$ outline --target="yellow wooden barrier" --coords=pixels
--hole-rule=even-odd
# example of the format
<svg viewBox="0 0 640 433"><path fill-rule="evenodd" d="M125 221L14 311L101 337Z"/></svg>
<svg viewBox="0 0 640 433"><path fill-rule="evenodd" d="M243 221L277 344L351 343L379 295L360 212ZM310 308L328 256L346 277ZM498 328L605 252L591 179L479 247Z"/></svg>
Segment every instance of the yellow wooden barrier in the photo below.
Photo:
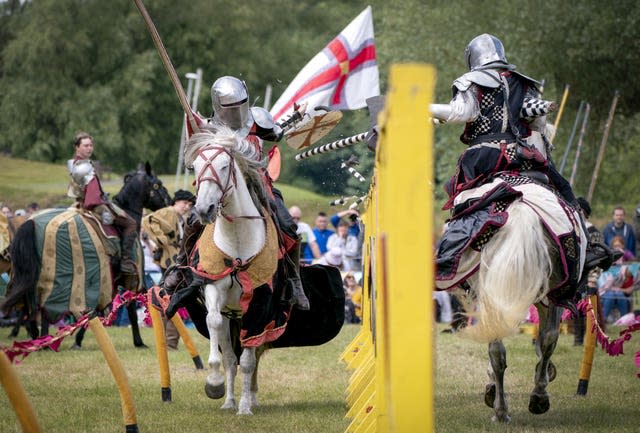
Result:
<svg viewBox="0 0 640 433"><path fill-rule="evenodd" d="M363 217L365 228L364 264L365 278L363 302L363 323L360 331L341 356L349 368L355 369L348 386L346 399L351 408L347 415L352 421L346 432L407 433L432 432L434 428L433 401L433 306L432 301L433 279L432 199L433 193L433 176L432 159L433 131L428 119L428 105L432 101L435 73L432 67L425 65L393 65L390 72L390 87L385 108L378 119L381 130L377 151L374 177Z"/></svg>
<svg viewBox="0 0 640 433"><path fill-rule="evenodd" d="M126 373L109 337L99 318L95 317L89 321L89 326L93 333L109 367L116 383L120 395L121 405L126 433L138 433L137 418L131 390Z"/></svg>
<svg viewBox="0 0 640 433"><path fill-rule="evenodd" d="M8 358L4 352L0 350L0 384L4 388L8 398L16 414L18 420L24 433L41 433L42 431L35 416L35 412L25 392L19 379Z"/></svg>

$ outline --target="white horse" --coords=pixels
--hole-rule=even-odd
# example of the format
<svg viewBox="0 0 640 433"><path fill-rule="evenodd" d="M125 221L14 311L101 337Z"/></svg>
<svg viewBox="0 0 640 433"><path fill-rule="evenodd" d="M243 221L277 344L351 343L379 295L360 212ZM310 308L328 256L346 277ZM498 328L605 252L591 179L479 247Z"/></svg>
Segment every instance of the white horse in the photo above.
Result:
<svg viewBox="0 0 640 433"><path fill-rule="evenodd" d="M504 422L510 421L504 389L504 374L506 367L506 351L502 339L518 332L520 326L531 304L536 304L540 317L539 333L536 343L536 353L539 359L535 371L535 384L530 396L529 411L539 415L550 408L547 384L555 378L555 369L550 359L557 342L562 308L553 302L559 290L575 294L576 282L566 281L567 268L574 267L574 275L582 275L587 240L577 213L567 206L549 189L522 178L511 177L511 187L523 193L505 208L509 219L484 245L468 248L460 258L458 272L461 277L456 283L466 287L466 292L461 294L473 323L461 332L474 340L488 343L490 382L485 389L485 403L495 411L494 420ZM503 180L498 178L492 182L461 194L456 205L474 197L480 197L500 186ZM558 243L568 252L562 257ZM439 281L439 288L447 288L446 284ZM566 264L570 253L571 265Z"/></svg>
<svg viewBox="0 0 640 433"><path fill-rule="evenodd" d="M265 247L268 242L267 223L271 223L270 218L262 215L261 208L266 208L266 197L257 169L263 162L259 160L258 151L250 142L240 139L229 129L224 128L215 133L205 132L193 135L187 147L185 161L193 166L196 177L197 198L195 208L197 214L204 223L214 223L213 229L203 233L199 243L211 242L225 255L244 265L248 263L266 248L273 248L273 244ZM231 272L203 288L207 312L206 320L210 338L210 352L208 362L212 372L206 377L205 392L211 398L221 398L225 393L225 378L226 374L226 397L221 409L238 409L238 414L252 415L251 408L257 404L257 358L256 351L260 348L243 345L239 363L243 378L242 394L237 407L234 395L234 381L237 370L237 358L234 352L230 335L230 316L240 316L243 286ZM247 182L252 183L254 187L249 189ZM225 375L220 372L223 364ZM212 233L212 239L207 236Z"/></svg>

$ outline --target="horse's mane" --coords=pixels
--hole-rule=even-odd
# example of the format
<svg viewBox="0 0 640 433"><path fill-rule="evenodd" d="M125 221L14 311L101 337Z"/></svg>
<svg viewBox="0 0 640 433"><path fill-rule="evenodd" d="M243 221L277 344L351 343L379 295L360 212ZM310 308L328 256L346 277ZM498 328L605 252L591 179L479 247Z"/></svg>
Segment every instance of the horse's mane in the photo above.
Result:
<svg viewBox="0 0 640 433"><path fill-rule="evenodd" d="M266 159L261 156L260 151L254 144L238 135L231 129L223 125L216 125L216 130L206 130L193 134L188 141L185 147L184 156L184 160L187 167L192 167L199 151L204 147L211 144L225 147L231 150L231 153L235 160L244 178L253 201L258 209L262 208L269 209L268 198L261 172L266 166Z"/></svg>

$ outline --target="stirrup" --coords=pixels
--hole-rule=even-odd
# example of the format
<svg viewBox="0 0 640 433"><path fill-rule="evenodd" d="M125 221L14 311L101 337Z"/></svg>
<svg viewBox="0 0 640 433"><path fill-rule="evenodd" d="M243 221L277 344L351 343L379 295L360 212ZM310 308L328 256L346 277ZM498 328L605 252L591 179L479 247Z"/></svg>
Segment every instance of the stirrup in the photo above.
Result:
<svg viewBox="0 0 640 433"><path fill-rule="evenodd" d="M293 306L300 310L306 311L310 309L310 304L308 299L304 291L300 278L296 277L288 278L291 286L292 293L291 294L292 298L291 299Z"/></svg>
<svg viewBox="0 0 640 433"><path fill-rule="evenodd" d="M610 268L612 264L619 260L623 255L621 251L614 250L602 243L598 243L590 242L587 247L585 262L585 268L589 270L598 267L605 271Z"/></svg>

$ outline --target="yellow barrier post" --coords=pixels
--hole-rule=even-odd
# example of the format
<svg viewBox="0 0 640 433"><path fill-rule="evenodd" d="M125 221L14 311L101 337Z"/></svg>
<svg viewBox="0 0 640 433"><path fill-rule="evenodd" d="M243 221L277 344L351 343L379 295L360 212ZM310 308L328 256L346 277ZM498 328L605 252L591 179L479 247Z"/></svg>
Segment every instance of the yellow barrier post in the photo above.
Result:
<svg viewBox="0 0 640 433"><path fill-rule="evenodd" d="M173 322L189 353L196 368L196 369L200 370L205 369L196 346L193 341L189 333L189 332L179 314L175 314L170 320Z"/></svg>
<svg viewBox="0 0 640 433"><path fill-rule="evenodd" d="M0 383L4 389L11 404L16 414L18 420L24 433L41 433L42 431L36 418L34 410L14 369L5 353L0 350Z"/></svg>
<svg viewBox="0 0 640 433"><path fill-rule="evenodd" d="M387 421L389 433L433 432L432 354L433 292L433 242L432 237L433 215L432 204L433 188L432 147L433 125L427 121L429 116L428 107L433 97L435 71L429 65L393 65L390 72L391 86L384 114L383 141L379 149L379 238L384 240L383 248L379 250L384 278L382 282L383 298L386 305L381 325L385 327L383 355L385 364Z"/></svg>
<svg viewBox="0 0 640 433"><path fill-rule="evenodd" d="M138 433L136 413L131 390L126 373L111 341L104 327L97 316L89 321L89 326L95 335L96 339L114 378L119 391L126 433Z"/></svg>
<svg viewBox="0 0 640 433"><path fill-rule="evenodd" d="M347 401L351 407L346 416L353 420L345 432L411 433L432 432L434 428L433 410L432 297L433 283L432 196L433 192L432 145L432 126L428 121L428 106L432 99L435 76L434 68L424 65L398 65L392 67L386 106L377 123L381 129L372 184L363 218L365 229L364 260L365 280L363 298L363 322L361 330L340 357L350 366L356 368L349 382ZM420 221L417 226L408 221Z"/></svg>
<svg viewBox="0 0 640 433"><path fill-rule="evenodd" d="M161 397L163 402L169 402L172 400L171 389L170 375L166 342L165 332L161 314L159 310L149 303L148 309L152 322L152 323L156 345L156 352L160 373Z"/></svg>
<svg viewBox="0 0 640 433"><path fill-rule="evenodd" d="M583 357L580 370L578 386L576 394L584 397L587 394L589 381L594 357L594 353L596 345L596 332L594 328L595 323L593 319L597 320L598 314L597 306L598 304L598 296L594 294L589 296L589 302L593 309L593 315L587 313L586 318L586 325L584 341Z"/></svg>

